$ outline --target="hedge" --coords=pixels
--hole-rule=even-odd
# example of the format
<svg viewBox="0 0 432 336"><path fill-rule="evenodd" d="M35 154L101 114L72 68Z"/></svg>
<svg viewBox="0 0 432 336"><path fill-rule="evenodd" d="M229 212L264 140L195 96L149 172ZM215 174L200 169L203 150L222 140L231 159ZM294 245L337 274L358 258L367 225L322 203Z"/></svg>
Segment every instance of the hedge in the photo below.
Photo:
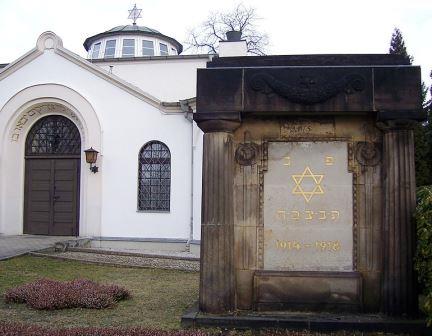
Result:
<svg viewBox="0 0 432 336"><path fill-rule="evenodd" d="M427 315L427 321L429 326L432 325L432 186L425 186L418 189L417 194L417 205L415 215L415 220L417 229L417 248L415 262L415 269L417 270L419 282L423 290L425 297L423 309Z"/></svg>

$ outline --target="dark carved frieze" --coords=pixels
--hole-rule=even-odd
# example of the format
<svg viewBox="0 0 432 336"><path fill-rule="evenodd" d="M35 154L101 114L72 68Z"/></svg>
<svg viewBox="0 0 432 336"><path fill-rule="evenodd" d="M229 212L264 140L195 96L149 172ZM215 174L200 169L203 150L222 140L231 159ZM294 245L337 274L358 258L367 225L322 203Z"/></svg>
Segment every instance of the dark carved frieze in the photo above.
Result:
<svg viewBox="0 0 432 336"><path fill-rule="evenodd" d="M376 123L377 127L384 132L386 132L398 130L413 130L418 123L418 122L414 120L404 119L396 119L392 120L380 121Z"/></svg>
<svg viewBox="0 0 432 336"><path fill-rule="evenodd" d="M257 144L253 143L242 143L238 145L238 146L235 153L235 159L237 163L243 166L249 166L255 164L257 160L259 148Z"/></svg>
<svg viewBox="0 0 432 336"><path fill-rule="evenodd" d="M355 156L357 161L363 166L375 166L380 163L381 159L381 151L378 144L370 142L358 142L356 146Z"/></svg>
<svg viewBox="0 0 432 336"><path fill-rule="evenodd" d="M295 84L289 84L267 73L262 72L253 75L249 83L250 87L256 91L268 95L274 93L285 98L291 102L306 105L310 105L324 102L340 93L352 94L356 92L364 91L366 84L365 78L358 74L349 74L338 80L329 81L324 78L309 76L300 76Z"/></svg>

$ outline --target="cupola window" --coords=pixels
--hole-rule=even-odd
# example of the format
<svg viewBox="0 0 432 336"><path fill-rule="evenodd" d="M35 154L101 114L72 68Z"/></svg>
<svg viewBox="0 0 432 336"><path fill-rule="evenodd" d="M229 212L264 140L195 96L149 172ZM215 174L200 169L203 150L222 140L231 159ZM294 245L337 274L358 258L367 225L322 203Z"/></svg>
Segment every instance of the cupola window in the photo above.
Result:
<svg viewBox="0 0 432 336"><path fill-rule="evenodd" d="M92 59L95 59L99 57L100 47L101 47L101 43L96 43L95 45L94 43L92 54Z"/></svg>
<svg viewBox="0 0 432 336"><path fill-rule="evenodd" d="M168 54L168 48L166 44L160 43L160 55L163 56L167 56Z"/></svg>
<svg viewBox="0 0 432 336"><path fill-rule="evenodd" d="M151 41L143 40L142 49L142 55L145 56L153 56L154 54L154 46L153 41Z"/></svg>
<svg viewBox="0 0 432 336"><path fill-rule="evenodd" d="M131 57L135 56L135 40L133 39L124 39L123 42L122 56L125 57Z"/></svg>
<svg viewBox="0 0 432 336"><path fill-rule="evenodd" d="M112 58L115 56L116 40L109 40L106 42L105 49L105 58Z"/></svg>

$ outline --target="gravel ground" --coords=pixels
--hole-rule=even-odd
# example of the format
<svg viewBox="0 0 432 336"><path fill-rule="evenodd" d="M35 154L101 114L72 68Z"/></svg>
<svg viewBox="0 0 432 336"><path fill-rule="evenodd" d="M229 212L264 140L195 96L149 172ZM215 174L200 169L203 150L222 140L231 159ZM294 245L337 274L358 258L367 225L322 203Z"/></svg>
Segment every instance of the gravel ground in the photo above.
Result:
<svg viewBox="0 0 432 336"><path fill-rule="evenodd" d="M138 256L126 256L79 252L53 252L40 251L31 254L38 256L43 256L82 261L96 263L117 265L125 267L131 266L132 267L154 268L182 270L195 272L199 272L199 261L193 260L170 259L166 258L154 258Z"/></svg>
<svg viewBox="0 0 432 336"><path fill-rule="evenodd" d="M199 254L195 254L190 252L182 251L168 251L164 250L144 249L121 249L117 248L97 247L91 247L92 250L109 251L115 252L136 253L151 255L155 255L155 256L159 255L176 257L193 258L200 258Z"/></svg>

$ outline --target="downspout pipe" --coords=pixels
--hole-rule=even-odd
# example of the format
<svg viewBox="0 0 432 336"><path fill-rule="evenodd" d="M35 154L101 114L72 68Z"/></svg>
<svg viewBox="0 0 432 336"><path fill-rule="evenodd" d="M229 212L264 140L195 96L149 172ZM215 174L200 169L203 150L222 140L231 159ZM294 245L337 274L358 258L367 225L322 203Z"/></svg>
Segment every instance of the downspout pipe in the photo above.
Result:
<svg viewBox="0 0 432 336"><path fill-rule="evenodd" d="M191 124L191 166L190 177L191 181L190 208L190 215L189 232L189 236L186 245L186 250L190 253L190 245L193 239L193 233L194 211L194 140L193 117L193 111L191 107L186 100L180 100L180 105L185 117Z"/></svg>

